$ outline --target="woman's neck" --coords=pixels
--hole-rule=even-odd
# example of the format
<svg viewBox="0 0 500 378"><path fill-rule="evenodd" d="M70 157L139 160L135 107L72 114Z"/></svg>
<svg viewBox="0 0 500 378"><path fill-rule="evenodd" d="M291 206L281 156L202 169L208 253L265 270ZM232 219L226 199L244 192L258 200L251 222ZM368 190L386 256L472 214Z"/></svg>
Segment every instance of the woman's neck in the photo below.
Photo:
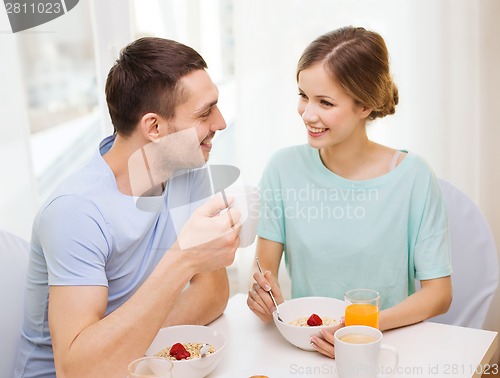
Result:
<svg viewBox="0 0 500 378"><path fill-rule="evenodd" d="M374 178L388 173L388 164L386 164L391 155L391 149L373 142L368 139L366 132L356 138L319 150L320 157L325 167L334 173L344 178L354 180L364 180Z"/></svg>

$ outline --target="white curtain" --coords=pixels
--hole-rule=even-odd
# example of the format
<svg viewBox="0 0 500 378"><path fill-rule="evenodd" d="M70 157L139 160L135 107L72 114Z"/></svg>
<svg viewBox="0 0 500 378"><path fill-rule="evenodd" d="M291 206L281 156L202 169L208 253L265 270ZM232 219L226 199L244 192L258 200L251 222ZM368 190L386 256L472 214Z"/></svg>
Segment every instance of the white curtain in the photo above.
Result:
<svg viewBox="0 0 500 378"><path fill-rule="evenodd" d="M29 240L31 232L31 222L38 204L37 194L32 164L29 135L30 135L23 82L20 69L21 63L17 53L18 39L8 32L0 33L0 49L2 56L0 64L0 113L2 117L0 125L0 229L6 230ZM11 30L6 12L0 12L0 30L5 31Z"/></svg>
<svg viewBox="0 0 500 378"><path fill-rule="evenodd" d="M500 199L496 193L500 184L500 169L496 166L500 161L500 115L498 111L500 80L500 2L495 0L387 0L381 1L365 0L349 1L315 0L311 1L298 0L252 1L235 1L237 97L236 128L239 166L250 181L257 182L269 156L280 147L307 142L305 132L296 111L297 91L295 76L296 62L308 43L324 32L346 25L362 26L379 32L385 39L389 49L393 74L400 91L400 102L396 114L371 124L369 131L373 139L397 148L406 148L424 157L440 177L446 178L471 196L484 212L500 246ZM491 311L488 328L500 330L500 302L498 295ZM239 259L240 277L248 277L248 267L254 251L245 252Z"/></svg>

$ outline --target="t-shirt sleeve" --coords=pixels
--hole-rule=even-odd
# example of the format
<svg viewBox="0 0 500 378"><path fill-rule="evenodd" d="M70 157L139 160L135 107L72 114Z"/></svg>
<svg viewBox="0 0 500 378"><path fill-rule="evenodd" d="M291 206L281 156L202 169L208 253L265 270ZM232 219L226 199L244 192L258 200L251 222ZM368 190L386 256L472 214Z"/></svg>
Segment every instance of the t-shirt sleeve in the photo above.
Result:
<svg viewBox="0 0 500 378"><path fill-rule="evenodd" d="M438 181L434 174L431 172L429 177L427 189L421 192L424 193L424 204L418 233L415 246L414 260L415 262L415 279L424 280L439 278L451 275L452 271L450 246L448 228L448 224L446 208L444 200Z"/></svg>
<svg viewBox="0 0 500 378"><path fill-rule="evenodd" d="M274 165L272 159L265 169L259 185L260 197L260 214L257 232L258 236L279 243L285 244L285 216L282 192L281 184L279 175L279 171Z"/></svg>
<svg viewBox="0 0 500 378"><path fill-rule="evenodd" d="M69 285L82 286L86 285L101 286L108 286L105 268L110 248L106 237L107 231L107 226L102 215L93 203L77 196L70 195L56 198L46 206L38 220L39 239L44 252L47 265L49 285L60 286Z"/></svg>

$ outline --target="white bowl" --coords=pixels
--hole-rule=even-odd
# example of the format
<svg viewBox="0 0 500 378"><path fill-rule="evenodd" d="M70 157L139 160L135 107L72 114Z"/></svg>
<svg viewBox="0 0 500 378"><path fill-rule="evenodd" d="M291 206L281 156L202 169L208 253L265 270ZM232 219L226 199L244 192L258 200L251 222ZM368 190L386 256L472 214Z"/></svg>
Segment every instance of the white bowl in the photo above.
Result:
<svg viewBox="0 0 500 378"><path fill-rule="evenodd" d="M215 352L203 358L198 358L186 360L173 360L173 378L201 378L206 376L212 372L220 362L224 353L225 337L220 333L210 327L193 325L181 325L163 328L161 329L146 352L146 356L152 356L164 349L176 343L207 343L214 346Z"/></svg>
<svg viewBox="0 0 500 378"><path fill-rule="evenodd" d="M324 325L311 327L307 326L299 326L288 324L300 318L308 317L314 313L322 317L326 317L336 319L338 324L340 322L345 310L345 302L334 298L324 297L303 297L286 301L278 306L279 311L282 322L277 319L276 311L273 312L273 316L274 322L282 336L292 344L299 348L309 351L315 350L310 345L310 338L314 335L318 336L321 329L333 330L337 325L327 326Z"/></svg>

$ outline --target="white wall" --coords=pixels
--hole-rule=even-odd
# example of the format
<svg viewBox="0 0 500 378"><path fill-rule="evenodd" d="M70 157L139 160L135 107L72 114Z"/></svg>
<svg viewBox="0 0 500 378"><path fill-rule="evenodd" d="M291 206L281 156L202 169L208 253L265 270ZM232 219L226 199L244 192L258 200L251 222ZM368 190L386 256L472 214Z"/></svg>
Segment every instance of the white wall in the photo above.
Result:
<svg viewBox="0 0 500 378"><path fill-rule="evenodd" d="M480 62L480 70L478 84L478 91L482 94L488 94L480 97L477 124L480 128L479 141L478 140L479 157L476 168L479 176L477 201L489 222L495 237L500 260L500 198L498 189L500 185L500 150L498 145L500 141L500 114L499 110L500 100L500 22L500 3L496 0L483 0L478 12L478 24L482 26L479 31L478 42ZM488 328L500 331L500 290L498 290L492 306L487 323ZM500 363L500 340L499 347L494 359Z"/></svg>
<svg viewBox="0 0 500 378"><path fill-rule="evenodd" d="M113 128L105 99L105 83L109 71L118 57L121 49L131 42L132 38L132 34L130 10L132 9L132 5L129 0L113 0L101 1L91 0L91 13L96 63L97 83L99 100L102 120L101 125L103 135L109 135L113 132Z"/></svg>

